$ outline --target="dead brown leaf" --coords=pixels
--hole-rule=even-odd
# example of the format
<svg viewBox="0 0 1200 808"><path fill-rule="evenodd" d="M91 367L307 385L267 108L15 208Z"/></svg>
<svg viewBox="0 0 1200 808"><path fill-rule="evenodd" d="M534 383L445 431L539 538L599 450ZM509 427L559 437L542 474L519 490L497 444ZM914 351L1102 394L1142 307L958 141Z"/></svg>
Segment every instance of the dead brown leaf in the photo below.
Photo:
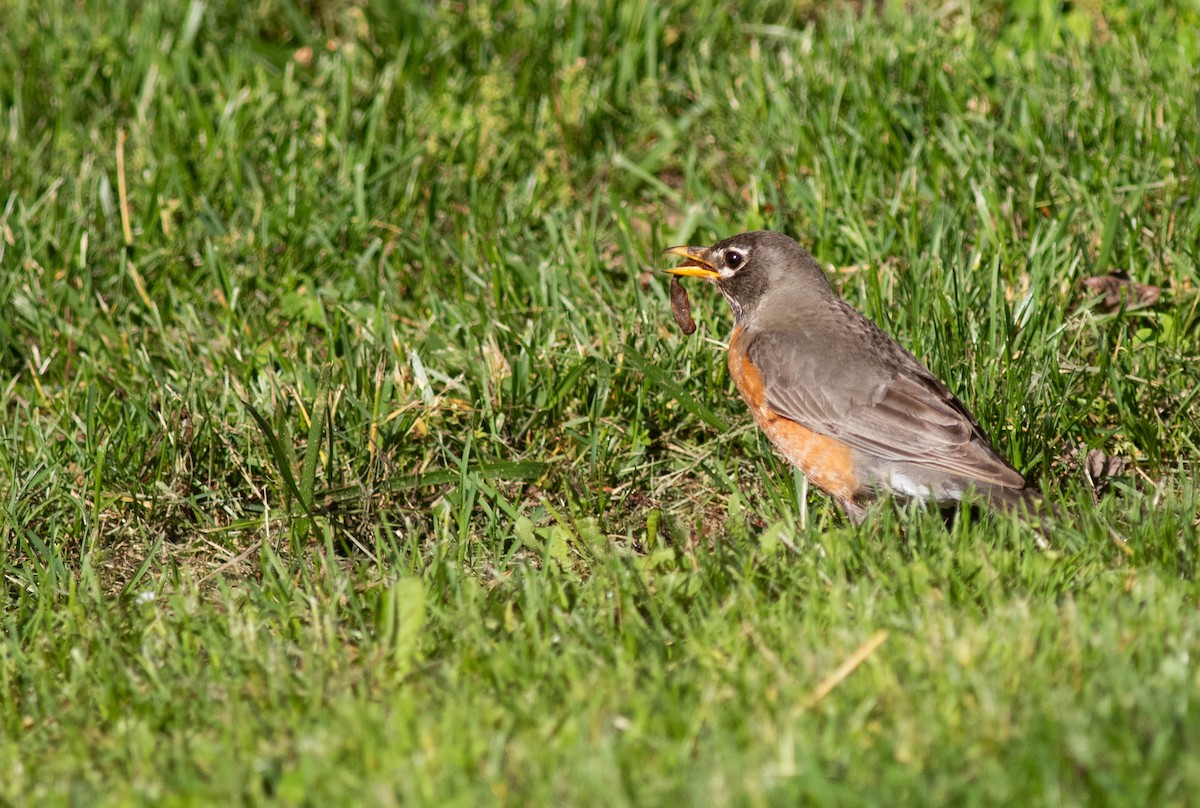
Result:
<svg viewBox="0 0 1200 808"><path fill-rule="evenodd" d="M1117 274L1111 274L1104 276L1097 276L1084 279L1083 285L1094 294L1103 295L1103 305L1110 310L1117 310L1124 304L1127 309L1145 308L1157 303L1161 295L1161 289L1155 286L1133 282L1123 275Z"/></svg>
<svg viewBox="0 0 1200 808"><path fill-rule="evenodd" d="M1120 475L1124 472L1129 463L1129 458L1116 455L1108 455L1100 449L1092 449L1087 454L1084 461L1084 470L1088 480L1095 491L1099 492L1106 488L1111 479Z"/></svg>

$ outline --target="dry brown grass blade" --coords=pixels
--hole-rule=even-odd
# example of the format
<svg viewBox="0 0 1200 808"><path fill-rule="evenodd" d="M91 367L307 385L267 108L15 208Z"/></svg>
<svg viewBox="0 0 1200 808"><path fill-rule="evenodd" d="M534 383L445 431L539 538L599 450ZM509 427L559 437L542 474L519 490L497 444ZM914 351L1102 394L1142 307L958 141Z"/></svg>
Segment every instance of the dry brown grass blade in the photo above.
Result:
<svg viewBox="0 0 1200 808"><path fill-rule="evenodd" d="M873 653L888 637L888 631L881 629L874 634L848 657L833 671L825 677L805 700L803 704L804 708L808 709L814 706L822 700L831 692Z"/></svg>

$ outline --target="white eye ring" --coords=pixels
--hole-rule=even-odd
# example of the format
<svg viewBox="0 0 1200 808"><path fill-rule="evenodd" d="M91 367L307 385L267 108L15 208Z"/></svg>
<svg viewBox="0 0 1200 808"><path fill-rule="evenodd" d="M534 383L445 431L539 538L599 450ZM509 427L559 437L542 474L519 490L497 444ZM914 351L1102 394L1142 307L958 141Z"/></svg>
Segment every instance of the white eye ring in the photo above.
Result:
<svg viewBox="0 0 1200 808"><path fill-rule="evenodd" d="M730 250L724 255L725 264L731 269L737 269L744 262L744 256L742 252L735 250Z"/></svg>

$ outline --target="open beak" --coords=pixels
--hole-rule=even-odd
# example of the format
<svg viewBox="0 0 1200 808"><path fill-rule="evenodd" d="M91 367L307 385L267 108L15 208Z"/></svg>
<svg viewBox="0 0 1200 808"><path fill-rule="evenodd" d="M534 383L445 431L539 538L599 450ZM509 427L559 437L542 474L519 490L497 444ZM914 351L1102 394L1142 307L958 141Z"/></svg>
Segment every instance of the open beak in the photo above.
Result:
<svg viewBox="0 0 1200 808"><path fill-rule="evenodd" d="M680 266L664 270L675 275L697 277L715 281L721 277L708 257L709 251L707 247L677 246L665 250L664 254L679 256L685 259L685 263Z"/></svg>

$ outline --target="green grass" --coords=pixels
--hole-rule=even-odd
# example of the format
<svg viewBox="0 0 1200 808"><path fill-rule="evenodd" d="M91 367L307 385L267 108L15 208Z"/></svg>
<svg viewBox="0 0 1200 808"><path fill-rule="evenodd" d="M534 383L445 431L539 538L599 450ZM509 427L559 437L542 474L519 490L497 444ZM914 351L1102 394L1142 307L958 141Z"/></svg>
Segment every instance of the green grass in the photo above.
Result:
<svg viewBox="0 0 1200 808"><path fill-rule="evenodd" d="M608 11L577 3L144 2L136 4L0 1L0 555L5 603L0 651L0 804L971 804L1186 805L1200 792L1200 635L1196 471L1200 375L1198 10L1193 4L1004 3L822 7L764 2L736 13L710 0L675 8L634 1ZM797 480L755 431L723 367L728 308L709 288L690 286L700 332L686 339L670 320L661 249L763 227L786 231L810 247L848 298L926 360L970 406L1006 454L1065 511L1044 552L1031 532L992 514L945 527L937 514L886 505L855 530L815 491L802 526ZM1081 282L1114 270L1164 291L1152 307L1107 309ZM1094 493L1080 466L1090 448L1129 458L1128 469ZM844 678L826 678L881 630L887 637Z"/></svg>

